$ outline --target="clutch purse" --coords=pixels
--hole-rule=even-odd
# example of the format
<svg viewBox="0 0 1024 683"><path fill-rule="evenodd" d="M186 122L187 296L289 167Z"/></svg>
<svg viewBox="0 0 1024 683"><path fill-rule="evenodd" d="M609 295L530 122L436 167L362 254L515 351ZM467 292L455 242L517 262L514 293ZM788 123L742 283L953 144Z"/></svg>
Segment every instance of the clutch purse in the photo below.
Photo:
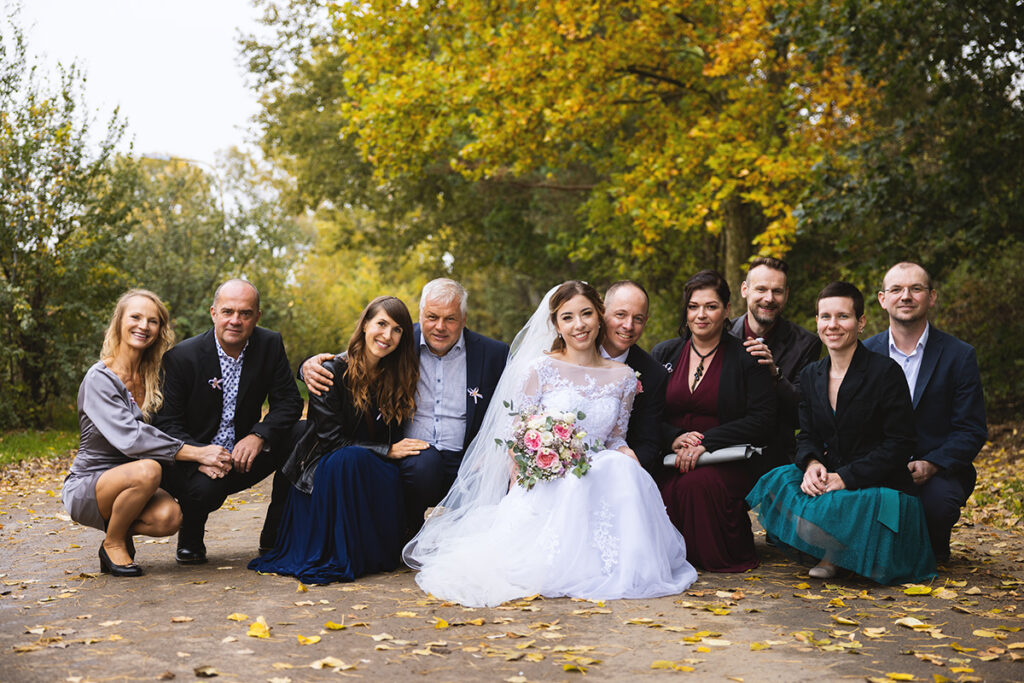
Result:
<svg viewBox="0 0 1024 683"><path fill-rule="evenodd" d="M722 463L748 459L754 455L762 455L762 447L749 444L740 444L733 446L726 447L709 452L706 452L699 456L696 466ZM676 453L668 453L663 460L663 465L670 467L675 467Z"/></svg>

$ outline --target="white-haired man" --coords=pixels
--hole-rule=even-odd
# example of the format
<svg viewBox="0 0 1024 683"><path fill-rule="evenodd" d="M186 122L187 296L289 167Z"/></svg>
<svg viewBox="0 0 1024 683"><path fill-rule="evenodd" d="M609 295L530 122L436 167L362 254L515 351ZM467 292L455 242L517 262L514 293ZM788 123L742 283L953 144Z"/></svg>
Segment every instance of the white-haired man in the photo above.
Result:
<svg viewBox="0 0 1024 683"><path fill-rule="evenodd" d="M419 352L420 374L416 398L416 413L404 431L407 438L393 448L402 475L408 530L413 534L422 524L425 510L441 501L454 480L465 450L477 432L505 365L509 350L508 345L476 333L466 328L468 294L461 284L448 278L438 278L426 284L421 294L418 324L414 325L414 340ZM321 366L333 354L318 354L303 362L300 374L310 391L318 395L333 384L333 376Z"/></svg>

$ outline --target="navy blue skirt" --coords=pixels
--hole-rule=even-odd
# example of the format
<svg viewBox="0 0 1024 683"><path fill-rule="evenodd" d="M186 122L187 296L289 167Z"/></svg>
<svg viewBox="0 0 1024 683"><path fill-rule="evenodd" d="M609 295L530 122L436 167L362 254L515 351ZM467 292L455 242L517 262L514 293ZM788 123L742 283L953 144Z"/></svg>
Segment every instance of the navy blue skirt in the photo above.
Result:
<svg viewBox="0 0 1024 683"><path fill-rule="evenodd" d="M315 584L350 581L369 573L394 570L400 563L400 555L404 542L404 516L400 475L395 463L384 460L365 448L350 446L332 452L321 459L316 469L312 494L308 495L292 488L282 518L275 548L250 562L248 568L260 572L294 576L304 583Z"/></svg>

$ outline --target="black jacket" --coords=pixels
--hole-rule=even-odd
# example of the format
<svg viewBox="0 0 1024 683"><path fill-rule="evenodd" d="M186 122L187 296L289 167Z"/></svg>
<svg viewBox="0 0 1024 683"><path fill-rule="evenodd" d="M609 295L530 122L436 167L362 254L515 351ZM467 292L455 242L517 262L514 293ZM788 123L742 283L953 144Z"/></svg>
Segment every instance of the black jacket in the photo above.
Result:
<svg viewBox="0 0 1024 683"><path fill-rule="evenodd" d="M306 424L282 470L296 488L305 493L311 493L316 468L320 459L324 456L343 447L357 445L368 449L384 459L391 445L401 439L401 429L397 422L387 422L378 414L369 417L355 407L345 375L347 361L341 354L325 362L324 368L334 374L335 380L327 392L319 396L310 393Z"/></svg>
<svg viewBox="0 0 1024 683"><path fill-rule="evenodd" d="M723 354L721 375L717 403L718 407L719 425L704 432L703 444L708 452L725 447L747 443L764 446L772 437L775 429L776 403L771 379L767 370L748 354L740 341L724 332L719 352ZM672 373L688 337L678 337L658 344L650 354ZM671 443L683 430L663 420L662 435L663 454L671 452Z"/></svg>
<svg viewBox="0 0 1024 683"><path fill-rule="evenodd" d="M849 490L882 486L909 493L913 493L913 480L907 466L915 447L914 412L905 376L899 365L888 357L870 351L859 342L853 358L840 387L834 415L828 397L828 385L831 360L827 357L805 368L801 377L803 398L800 405L800 432L797 437L796 464L804 470L812 457L824 464L829 471L839 474Z"/></svg>
<svg viewBox="0 0 1024 683"><path fill-rule="evenodd" d="M821 354L822 344L816 335L780 316L765 341L772 353L773 359L780 372L779 378L773 381L777 405L777 427L766 454L766 470L777 466L791 463L795 452L795 433L799 425L798 411L800 399L800 373L808 365L818 360ZM729 327L730 334L743 341L745 314L732 320Z"/></svg>
<svg viewBox="0 0 1024 683"><path fill-rule="evenodd" d="M154 419L154 425L166 433L191 445L208 445L218 432L223 410L223 391L215 380L221 377L220 363L217 353L213 328L206 332L188 339L169 350L163 358L164 386L164 404ZM239 383L234 422L236 442L251 433L259 434L271 448L284 443L302 411L302 400L294 381L280 334L257 326L248 342ZM269 411L261 418L264 401L269 401Z"/></svg>
<svg viewBox="0 0 1024 683"><path fill-rule="evenodd" d="M635 453L641 465L652 474L660 469L663 452L661 446L661 430L668 374L665 368L649 354L634 344L629 350L625 363L639 374L639 390L634 399L626 437L627 444Z"/></svg>

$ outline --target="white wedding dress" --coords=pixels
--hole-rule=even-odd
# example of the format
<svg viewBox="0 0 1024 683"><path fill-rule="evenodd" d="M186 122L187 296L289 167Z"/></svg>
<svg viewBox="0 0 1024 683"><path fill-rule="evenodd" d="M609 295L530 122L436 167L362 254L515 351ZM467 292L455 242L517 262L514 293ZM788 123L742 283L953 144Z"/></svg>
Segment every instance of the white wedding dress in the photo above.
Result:
<svg viewBox="0 0 1024 683"><path fill-rule="evenodd" d="M563 478L538 482L530 491L514 483L504 496L512 469L506 450L494 442L495 437L508 438L508 433L480 434L494 452L487 457L502 459L504 481L501 492L482 503L450 511L442 509L425 524L425 531L406 547L406 562L421 570L415 580L429 594L468 606L493 606L512 599L537 594L549 597L567 596L597 600L653 597L680 593L694 582L698 574L685 558L685 542L668 517L653 478L633 459L617 450L624 444L637 378L625 364L609 368L582 367L544 356L527 364L524 377L518 378L513 408L537 404L550 411L582 411L586 441L601 440L605 449L592 454L592 468L580 479L569 472ZM472 465L458 477L469 480L478 467Z"/></svg>

